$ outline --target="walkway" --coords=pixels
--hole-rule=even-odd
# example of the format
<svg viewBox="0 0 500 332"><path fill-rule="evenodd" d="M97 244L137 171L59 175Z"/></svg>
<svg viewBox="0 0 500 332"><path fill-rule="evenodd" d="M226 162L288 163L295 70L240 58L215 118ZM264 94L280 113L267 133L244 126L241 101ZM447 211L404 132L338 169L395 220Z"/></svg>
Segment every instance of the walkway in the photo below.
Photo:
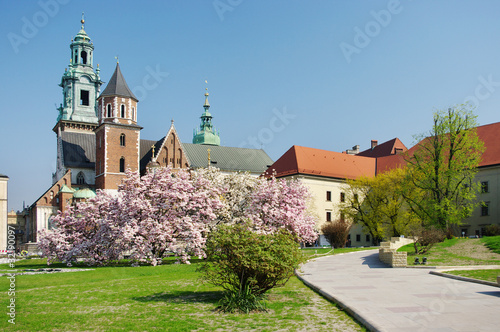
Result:
<svg viewBox="0 0 500 332"><path fill-rule="evenodd" d="M336 302L360 321L370 330L377 331L500 331L500 288L452 279L429 274L430 269L420 268L390 268L378 261L378 250L370 250L340 255L323 257L305 264L302 269L301 277L306 283L326 297Z"/></svg>

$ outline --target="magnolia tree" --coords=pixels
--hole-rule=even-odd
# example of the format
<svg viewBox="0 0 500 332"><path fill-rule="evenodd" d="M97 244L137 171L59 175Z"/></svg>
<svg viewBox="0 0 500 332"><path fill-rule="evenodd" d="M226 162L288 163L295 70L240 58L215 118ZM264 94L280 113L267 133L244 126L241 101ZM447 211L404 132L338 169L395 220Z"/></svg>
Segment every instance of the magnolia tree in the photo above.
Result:
<svg viewBox="0 0 500 332"><path fill-rule="evenodd" d="M288 181L253 177L246 173L222 174L216 169L204 169L193 172L181 170L174 173L167 167L140 177L138 173L128 172L116 195L112 196L99 190L97 196L85 203L78 204L55 218L55 229L41 231L40 248L50 263L55 259L70 264L80 258L90 265L102 265L121 258L127 253L134 262L148 262L154 265L161 263L163 257L172 254L178 256L181 262L188 263L191 255L205 257L204 249L207 235L220 224L232 224L251 219L255 231L268 234L285 229L301 242L312 242L318 237L314 229L315 219L307 212L306 203L309 196L306 188L296 180Z"/></svg>

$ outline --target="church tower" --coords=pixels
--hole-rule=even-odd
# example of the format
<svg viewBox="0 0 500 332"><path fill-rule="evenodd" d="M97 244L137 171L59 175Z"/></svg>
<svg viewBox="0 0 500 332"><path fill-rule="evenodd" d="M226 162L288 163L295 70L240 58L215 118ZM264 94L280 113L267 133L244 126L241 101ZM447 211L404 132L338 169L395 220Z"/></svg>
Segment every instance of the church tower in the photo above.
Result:
<svg viewBox="0 0 500 332"><path fill-rule="evenodd" d="M94 71L93 64L93 56L94 46L84 29L84 19L82 18L81 22L82 24L81 29L72 41L70 45L71 52L70 63L62 77L61 83L59 85L63 90L63 101L58 109L59 113L56 128L60 126L75 125L79 122L90 127L96 126L98 121L96 100L99 94L102 82L99 76L99 65Z"/></svg>
<svg viewBox="0 0 500 332"><path fill-rule="evenodd" d="M98 108L98 119L99 125L95 131L96 145L96 151L95 180L97 189L116 190L125 177L125 172L128 168L133 171L139 171L140 130L143 128L137 125L137 106L138 100L129 88L121 72L118 61L115 70L107 86L97 100Z"/></svg>
<svg viewBox="0 0 500 332"><path fill-rule="evenodd" d="M76 185L94 186L94 161L93 151L88 150L75 151L71 148L78 144L90 147L89 142L94 141L94 131L98 126L97 107L96 100L99 94L102 82L99 76L99 66L94 70L93 61L94 45L85 31L85 22L82 14L81 28L70 44L71 51L69 65L65 70L59 85L62 89L63 101L58 108L57 122L53 129L57 136L57 154L56 171L53 175L53 183L57 182L66 173L68 169L72 169L72 183Z"/></svg>
<svg viewBox="0 0 500 332"><path fill-rule="evenodd" d="M220 146L220 141L219 132L216 133L214 128L212 124L212 116L209 111L210 105L208 101L208 89L206 88L204 108L204 111L201 117L201 121L200 128L194 131L193 136L193 144L198 144L213 145Z"/></svg>

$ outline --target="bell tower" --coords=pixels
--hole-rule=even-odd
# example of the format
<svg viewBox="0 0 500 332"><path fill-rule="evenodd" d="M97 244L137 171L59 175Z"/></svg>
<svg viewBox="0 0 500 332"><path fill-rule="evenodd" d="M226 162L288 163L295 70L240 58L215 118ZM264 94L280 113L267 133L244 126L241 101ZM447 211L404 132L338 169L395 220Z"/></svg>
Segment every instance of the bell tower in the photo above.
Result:
<svg viewBox="0 0 500 332"><path fill-rule="evenodd" d="M59 113L56 128L62 124L61 122L76 122L91 126L96 126L98 121L96 100L99 94L102 82L99 76L99 64L94 71L93 62L94 45L84 29L84 19L82 13L81 29L72 41L70 45L71 54L68 68L66 68L59 85L63 91L63 101L58 109Z"/></svg>
<svg viewBox="0 0 500 332"><path fill-rule="evenodd" d="M116 190L125 177L125 171L129 169L133 171L139 171L139 164L140 130L143 128L137 125L137 106L138 100L129 88L121 72L118 60L115 70L107 86L97 100L98 112L98 126L95 131L96 145L96 159L95 172L96 189Z"/></svg>
<svg viewBox="0 0 500 332"><path fill-rule="evenodd" d="M56 171L53 175L53 184L66 174L68 169L72 169L72 184L79 184L77 177L81 171L85 179L84 184L94 186L94 161L93 152L86 150L72 151L71 147L77 143L86 142L84 146L89 146L88 141L95 141L94 132L98 125L97 106L96 100L99 94L102 83L99 76L99 64L95 70L93 64L94 46L90 38L85 31L85 21L82 13L81 29L71 41L69 65L65 70L59 85L62 89L63 100L58 109L57 122L53 129L57 136L57 152Z"/></svg>

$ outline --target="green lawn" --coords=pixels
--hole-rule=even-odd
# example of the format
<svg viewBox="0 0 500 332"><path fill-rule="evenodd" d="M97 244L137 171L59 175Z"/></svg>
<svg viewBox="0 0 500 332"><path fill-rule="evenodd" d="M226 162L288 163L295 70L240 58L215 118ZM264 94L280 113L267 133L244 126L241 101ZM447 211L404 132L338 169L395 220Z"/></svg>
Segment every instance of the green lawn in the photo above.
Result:
<svg viewBox="0 0 500 332"><path fill-rule="evenodd" d="M378 247L369 247L359 248L355 247L351 248L337 248L332 251L332 247L308 247L310 248L306 248L302 249L305 255L313 257L314 256L320 256L337 254L346 253L365 250L369 250L378 249Z"/></svg>
<svg viewBox="0 0 500 332"><path fill-rule="evenodd" d="M270 292L267 303L268 313L234 314L223 314L216 311L217 303L221 296L221 289L202 283L196 262L190 265L169 264L155 267L149 266L131 267L127 266L103 267L89 271L16 276L16 325L8 323L8 316L4 314L0 322L0 330L17 331L36 331L41 330L64 331L93 331L112 330L205 331L296 330L363 331L363 328L345 313L304 285L294 276L284 287L275 289ZM46 268L44 260L34 259L17 262L16 268ZM9 298L6 291L10 285L6 276L0 278L0 288L4 296L0 296L0 307L6 308ZM8 265L1 265L0 269L8 269Z"/></svg>
<svg viewBox="0 0 500 332"><path fill-rule="evenodd" d="M476 265L500 265L500 253L489 250L484 243L490 243L494 246L500 244L500 236L495 237L487 237L479 239L457 238L451 239L434 245L426 255L415 255L413 244L406 245L398 249L398 251L408 251L408 265L413 265L414 261L417 256L421 262L423 257L427 257L428 265L435 266L453 266Z"/></svg>
<svg viewBox="0 0 500 332"><path fill-rule="evenodd" d="M485 269L481 270L463 270L447 271L446 273L455 275L460 276L476 279L493 282L497 283L497 276L500 276L500 269Z"/></svg>

